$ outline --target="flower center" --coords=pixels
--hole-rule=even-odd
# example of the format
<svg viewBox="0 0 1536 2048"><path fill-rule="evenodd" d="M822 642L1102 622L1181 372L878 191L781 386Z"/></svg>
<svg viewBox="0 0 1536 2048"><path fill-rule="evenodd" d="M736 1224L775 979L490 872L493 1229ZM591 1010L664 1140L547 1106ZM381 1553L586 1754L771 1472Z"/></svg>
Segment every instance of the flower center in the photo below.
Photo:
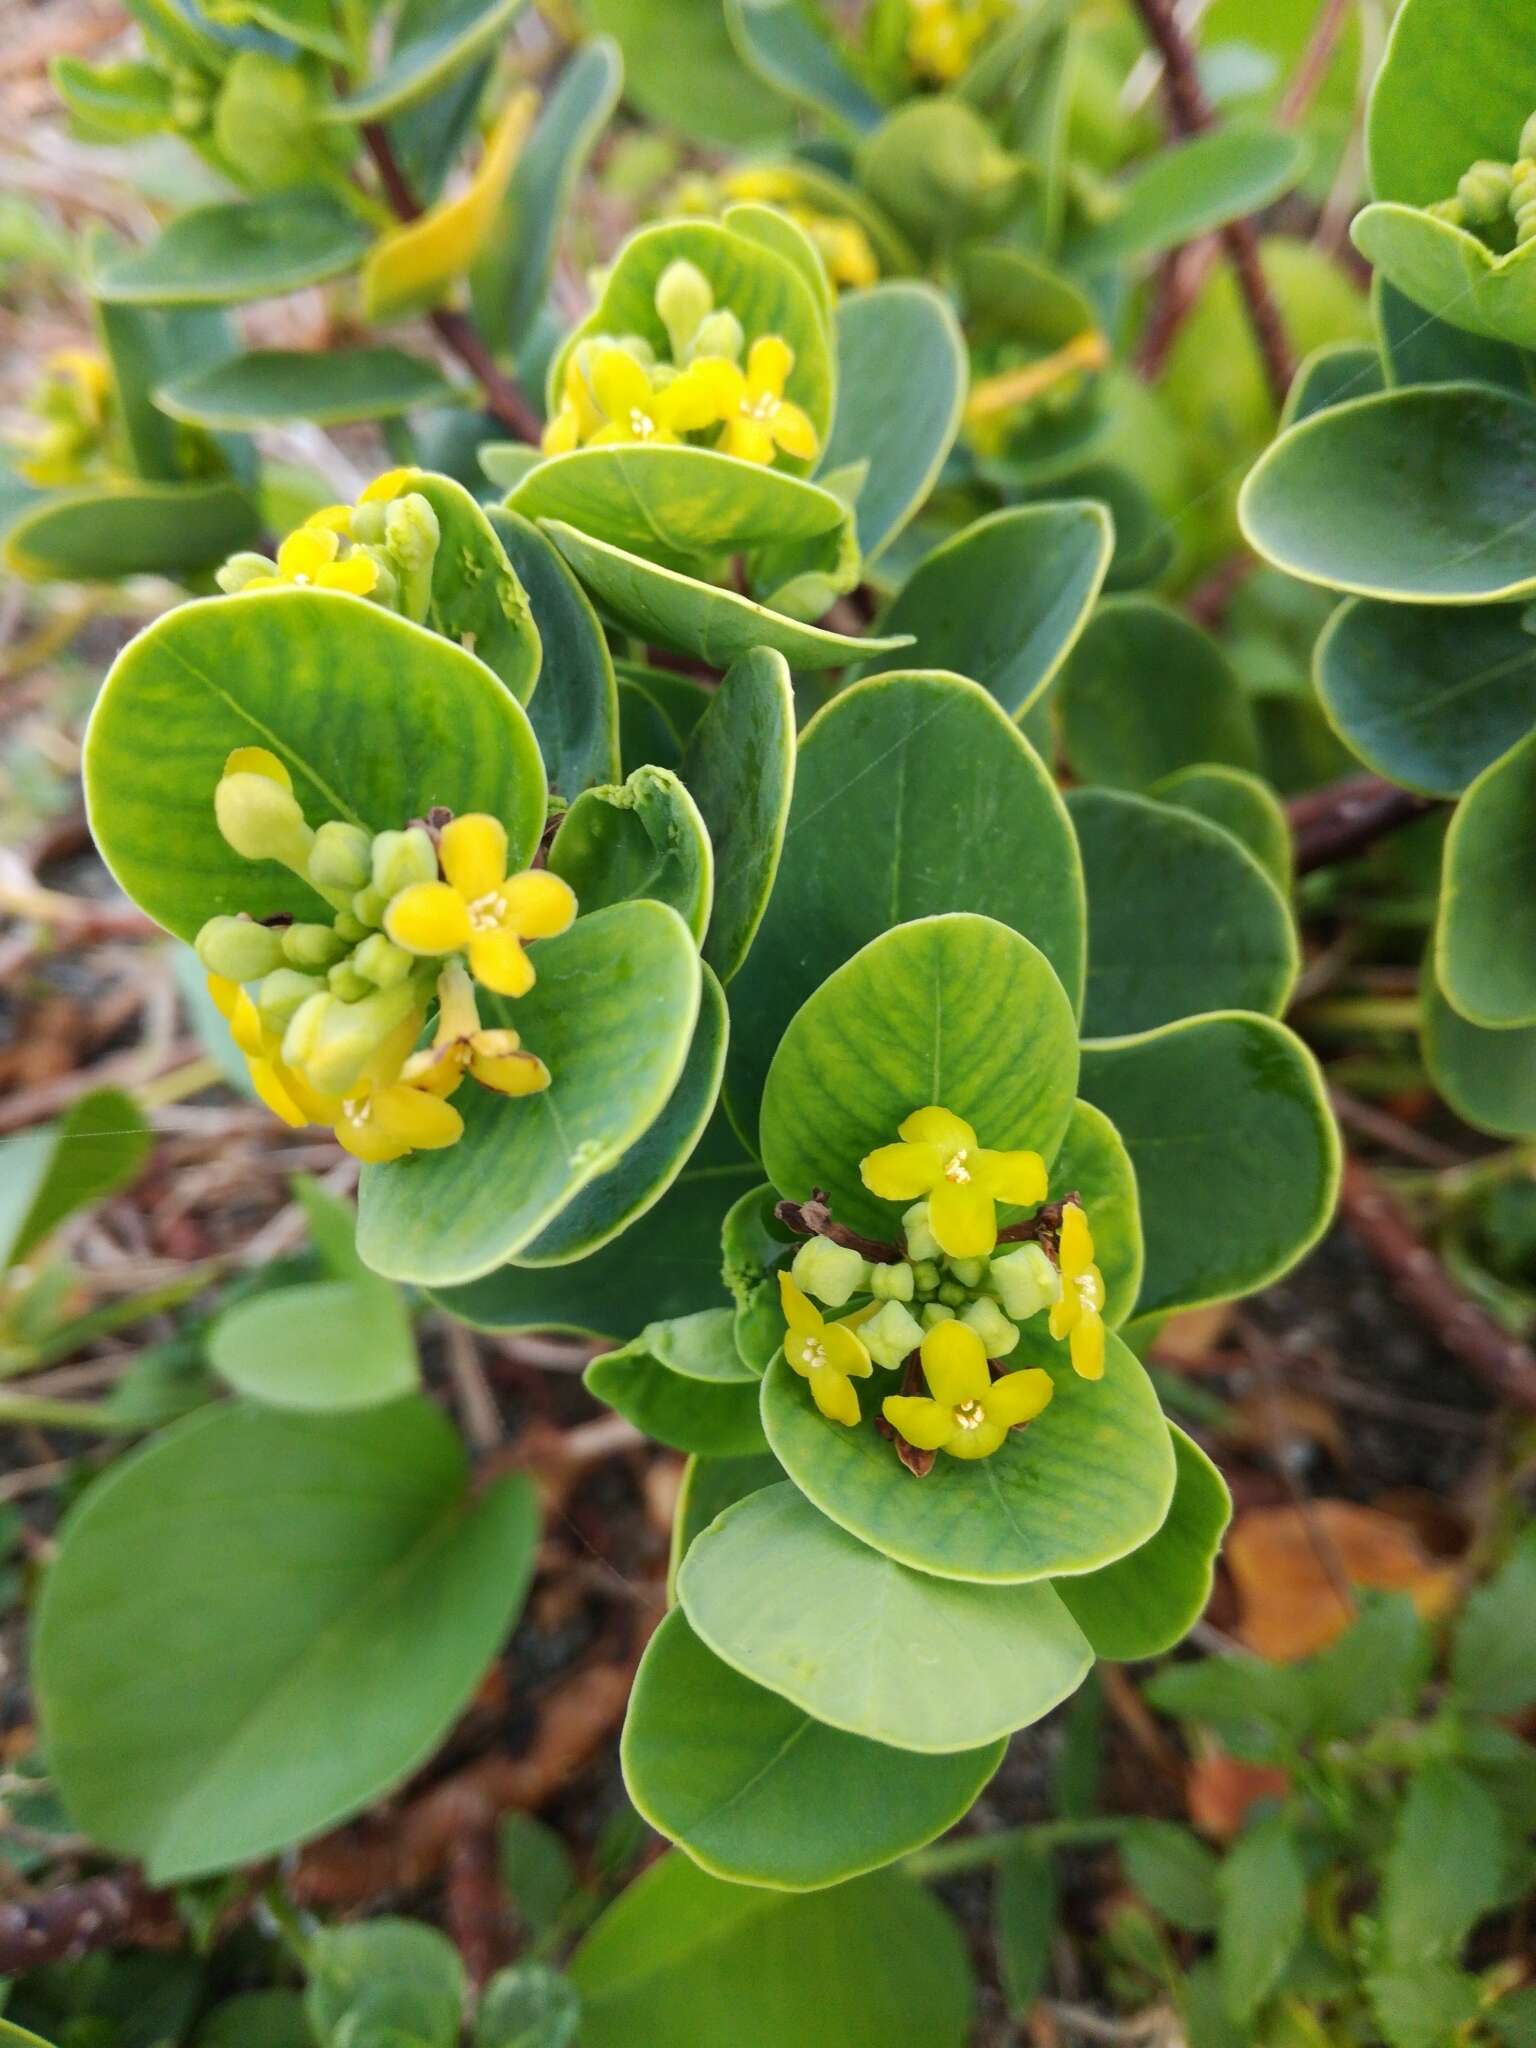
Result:
<svg viewBox="0 0 1536 2048"><path fill-rule="evenodd" d="M943 1169L945 1178L957 1185L969 1184L973 1177L965 1164L967 1148L962 1147L952 1156Z"/></svg>
<svg viewBox="0 0 1536 2048"><path fill-rule="evenodd" d="M773 419L780 407L780 400L771 393L762 393L745 404L743 409L749 418L765 423Z"/></svg>
<svg viewBox="0 0 1536 2048"><path fill-rule="evenodd" d="M371 1117L371 1102L367 1097L351 1099L343 1104L343 1112L346 1120L353 1129L360 1130L365 1127Z"/></svg>
<svg viewBox="0 0 1536 2048"><path fill-rule="evenodd" d="M308 574L303 572L297 572L294 577L293 580L296 585L306 586L310 584L312 580Z"/></svg>
<svg viewBox="0 0 1536 2048"><path fill-rule="evenodd" d="M479 932L485 932L497 929L500 923L500 904L497 892L493 891L469 902L468 913L472 929Z"/></svg>
<svg viewBox="0 0 1536 2048"><path fill-rule="evenodd" d="M801 1355L802 1361L807 1368L819 1368L827 1365L827 1355L823 1343L815 1338L808 1338L803 1341Z"/></svg>
<svg viewBox="0 0 1536 2048"><path fill-rule="evenodd" d="M637 439L647 439L655 435L656 429L654 420L638 408L632 408L629 417L631 431Z"/></svg>
<svg viewBox="0 0 1536 2048"><path fill-rule="evenodd" d="M954 1410L955 1421L960 1428L968 1431L976 1429L985 1421L985 1411L980 1401L974 1398L965 1401Z"/></svg>
<svg viewBox="0 0 1536 2048"><path fill-rule="evenodd" d="M1096 1306L1095 1299L1095 1287L1092 1275L1087 1272L1075 1277L1074 1285L1081 1301L1086 1308L1092 1309Z"/></svg>

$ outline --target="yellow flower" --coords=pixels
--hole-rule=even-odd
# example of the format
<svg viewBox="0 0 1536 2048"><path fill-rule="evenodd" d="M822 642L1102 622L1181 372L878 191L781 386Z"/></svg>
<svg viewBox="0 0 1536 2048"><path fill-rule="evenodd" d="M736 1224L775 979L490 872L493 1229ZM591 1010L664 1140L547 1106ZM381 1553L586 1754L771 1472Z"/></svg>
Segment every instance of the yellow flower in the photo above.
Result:
<svg viewBox="0 0 1536 2048"><path fill-rule="evenodd" d="M1053 1340L1069 1338L1071 1364L1079 1376L1093 1381L1103 1377L1106 1334L1101 1312L1106 1298L1103 1277L1094 1260L1094 1246L1085 1212L1077 1203L1068 1203L1063 1210L1059 1252L1062 1291L1060 1299L1051 1307L1049 1325Z"/></svg>
<svg viewBox="0 0 1536 2048"><path fill-rule="evenodd" d="M725 401L726 423L717 445L726 452L754 463L771 464L777 450L807 461L818 455L820 444L816 431L805 411L783 397L785 384L794 364L794 350L778 335L761 335L751 346L746 371L717 358L714 379Z"/></svg>
<svg viewBox="0 0 1536 2048"><path fill-rule="evenodd" d="M910 10L906 49L909 63L916 74L940 86L953 83L966 70L999 14L994 0L909 0Z"/></svg>
<svg viewBox="0 0 1536 2048"><path fill-rule="evenodd" d="M871 1376L873 1368L868 1352L855 1333L857 1324L873 1313L878 1304L869 1304L849 1317L829 1323L785 1270L778 1274L782 1308L788 1325L784 1347L786 1359L794 1371L807 1379L816 1406L827 1419L852 1427L860 1421L861 1410L851 1379Z"/></svg>
<svg viewBox="0 0 1536 2048"><path fill-rule="evenodd" d="M550 1072L540 1057L522 1048L520 1036L514 1029L482 1029L469 976L457 962L452 962L438 979L439 1015L433 1045L406 1060L401 1078L444 1097L453 1093L466 1072L482 1085L502 1094L519 1097L541 1092L551 1084Z"/></svg>
<svg viewBox="0 0 1536 2048"><path fill-rule="evenodd" d="M333 525L307 525L296 529L279 547L275 575L258 575L242 586L246 590L257 590L290 585L347 591L359 595L369 595L379 580L378 564L367 554L353 553L340 558L341 536Z"/></svg>
<svg viewBox="0 0 1536 2048"><path fill-rule="evenodd" d="M879 263L868 237L861 225L849 217L822 214L809 209L794 209L793 215L812 237L834 284L856 290L871 287L880 280Z"/></svg>
<svg viewBox="0 0 1536 2048"><path fill-rule="evenodd" d="M439 840L439 856L445 880L415 883L396 895L385 913L385 930L393 942L412 954L433 957L466 950L474 979L498 994L511 997L524 995L537 978L522 942L557 935L569 928L576 914L576 899L567 882L544 870L531 870L507 878L507 835L499 820L484 814L467 814L444 827Z"/></svg>
<svg viewBox="0 0 1536 2048"><path fill-rule="evenodd" d="M587 375L601 423L585 436L588 446L636 442L677 443L684 434L711 426L726 416L733 388L731 378L741 374L721 358L702 359L668 381L660 381L626 349L612 343L593 353Z"/></svg>
<svg viewBox="0 0 1536 2048"><path fill-rule="evenodd" d="M881 1405L884 1417L912 1447L970 1460L988 1457L1001 1447L1011 1428L1034 1419L1047 1406L1055 1389L1049 1373L1039 1368L1027 1368L992 1380L982 1339L967 1324L950 1318L925 1334L919 1352L931 1397L888 1396Z"/></svg>
<svg viewBox="0 0 1536 2048"><path fill-rule="evenodd" d="M562 379L560 407L547 423L541 439L542 452L552 455L569 452L583 443L603 425L603 416L593 395L586 373L588 360L600 343L578 343L568 358Z"/></svg>
<svg viewBox="0 0 1536 2048"><path fill-rule="evenodd" d="M291 1127L331 1122L339 1105L311 1088L303 1076L283 1062L280 1056L281 1034L264 1025L251 995L239 984L212 973L206 977L209 995L229 1026L235 1044L245 1058L253 1089L264 1105Z"/></svg>
<svg viewBox="0 0 1536 2048"><path fill-rule="evenodd" d="M463 1119L444 1097L447 1092L405 1077L403 1070L419 1026L417 1017L410 1017L390 1036L364 1070L357 1086L337 1105L332 1121L335 1134L342 1147L365 1164L392 1163L415 1150L443 1149L456 1143L463 1133ZM456 1086L463 1073L454 1072L452 1086Z"/></svg>
<svg viewBox="0 0 1536 2048"><path fill-rule="evenodd" d="M909 1115L898 1128L903 1142L878 1148L861 1162L860 1173L866 1187L882 1200L909 1202L927 1195L930 1203L930 1227L942 1251L953 1260L990 1256L997 1243L996 1202L1027 1205L1045 1200L1047 1173L1040 1155L1029 1150L995 1151L979 1147L972 1126L942 1107L928 1106Z"/></svg>

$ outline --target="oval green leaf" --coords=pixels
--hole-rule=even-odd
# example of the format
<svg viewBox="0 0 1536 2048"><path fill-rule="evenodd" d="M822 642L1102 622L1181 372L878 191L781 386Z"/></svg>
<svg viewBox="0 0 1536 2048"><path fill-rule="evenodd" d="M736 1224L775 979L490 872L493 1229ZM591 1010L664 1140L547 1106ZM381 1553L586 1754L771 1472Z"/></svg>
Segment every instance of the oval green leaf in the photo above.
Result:
<svg viewBox="0 0 1536 2048"><path fill-rule="evenodd" d="M1433 1083L1456 1114L1477 1129L1498 1137L1521 1138L1536 1134L1536 1027L1485 1030L1463 1018L1447 1001L1433 982L1432 963L1425 963L1422 994L1422 1041L1426 1064Z"/></svg>
<svg viewBox="0 0 1536 2048"><path fill-rule="evenodd" d="M618 701L614 669L603 629L578 580L539 528L500 507L489 507L486 516L527 596L542 648L539 684L528 702L529 717L540 746L551 790L571 801L589 786L620 780Z"/></svg>
<svg viewBox="0 0 1536 2048"><path fill-rule="evenodd" d="M757 649L734 662L689 738L682 761L682 777L694 797L712 843L715 865L714 899L701 952L723 981L729 981L743 964L763 918L774 883L788 819L796 762L794 697L789 670L782 656L769 649Z"/></svg>
<svg viewBox="0 0 1536 2048"><path fill-rule="evenodd" d="M722 1457L744 1457L764 1450L756 1377L741 1364L732 1335L733 1310L713 1307L674 1321L650 1324L628 1345L594 1359L583 1376L587 1390L650 1437L679 1451ZM685 1371L675 1360L681 1356L696 1370ZM707 1376L701 1367L716 1366Z"/></svg>
<svg viewBox="0 0 1536 2048"><path fill-rule="evenodd" d="M97 272L93 290L104 300L154 304L233 304L289 293L326 281L358 266L373 242L373 232L359 214L323 188L305 188L280 192L245 203L197 206L176 216L151 246L117 257Z"/></svg>
<svg viewBox="0 0 1536 2048"><path fill-rule="evenodd" d="M732 40L746 64L784 95L859 132L879 124L884 110L845 62L834 41L799 0L725 0L725 18Z"/></svg>
<svg viewBox="0 0 1536 2048"><path fill-rule="evenodd" d="M1219 764L1198 764L1176 771L1152 785L1148 793L1160 801L1194 813L1223 828L1247 848L1282 892L1288 892L1292 883L1293 857L1291 834L1284 809L1268 783L1246 771Z"/></svg>
<svg viewBox="0 0 1536 2048"><path fill-rule="evenodd" d="M272 1407L311 1412L345 1411L396 1400L414 1391L420 1378L410 1318L396 1290L387 1283L363 1284L327 1280L259 1293L223 1311L209 1331L206 1348L209 1365L234 1390Z"/></svg>
<svg viewBox="0 0 1536 2048"><path fill-rule="evenodd" d="M1435 319L1487 339L1529 349L1536 344L1536 267L1529 244L1497 257L1480 238L1453 223L1401 204L1381 203L1367 206L1351 224L1351 239L1380 276Z"/></svg>
<svg viewBox="0 0 1536 2048"><path fill-rule="evenodd" d="M540 675L542 643L527 596L487 513L465 487L450 477L418 468L402 471L399 491L423 495L436 517L441 538L432 563L431 589L426 624L443 637L473 651L502 681L520 703L528 703Z"/></svg>
<svg viewBox="0 0 1536 2048"><path fill-rule="evenodd" d="M1443 875L1435 938L1436 977L1446 998L1469 1022L1494 1030L1536 1024L1536 846L1536 732L1531 732L1478 776L1455 809L1445 840Z"/></svg>
<svg viewBox="0 0 1536 2048"><path fill-rule="evenodd" d="M1522 0L1481 0L1472 35L1457 0L1407 0L1397 13L1387 51L1372 93L1366 125L1370 173L1375 196L1423 207L1454 194L1459 176L1479 157L1508 163L1536 99L1536 61Z"/></svg>
<svg viewBox="0 0 1536 2048"><path fill-rule="evenodd" d="M676 909L697 941L704 937L713 901L713 857L709 836L694 800L678 777L665 769L648 766L636 769L623 784L589 789L565 813L548 853L548 868L569 882L584 908L593 910L637 898L652 898Z"/></svg>
<svg viewBox="0 0 1536 2048"><path fill-rule="evenodd" d="M782 1479L782 1470L767 1450L754 1455L732 1458L690 1456L685 1465L674 1512L669 1561L668 1602L675 1605L677 1574L693 1542L727 1508Z"/></svg>
<svg viewBox="0 0 1536 2048"><path fill-rule="evenodd" d="M360 346L330 350L257 349L192 371L158 388L157 403L174 418L211 428L244 429L297 419L329 425L396 417L418 406L440 404L451 398L451 388L434 365L391 346Z"/></svg>
<svg viewBox="0 0 1536 2048"><path fill-rule="evenodd" d="M153 574L180 577L215 566L234 550L253 544L260 532L257 504L244 487L227 481L204 484L155 483L124 481L47 494L5 529L0 557L13 572L33 580L109 581L132 575Z"/></svg>
<svg viewBox="0 0 1536 2048"><path fill-rule="evenodd" d="M430 0L402 11L387 61L357 93L338 99L326 112L332 122L364 123L395 116L421 103L500 40L526 0Z"/></svg>
<svg viewBox="0 0 1536 2048"><path fill-rule="evenodd" d="M1069 242L1068 252L1074 268L1089 275L1133 259L1164 252L1267 205L1294 185L1304 164L1306 149L1297 136L1237 121L1160 150L1114 190L1119 204L1106 220Z"/></svg>

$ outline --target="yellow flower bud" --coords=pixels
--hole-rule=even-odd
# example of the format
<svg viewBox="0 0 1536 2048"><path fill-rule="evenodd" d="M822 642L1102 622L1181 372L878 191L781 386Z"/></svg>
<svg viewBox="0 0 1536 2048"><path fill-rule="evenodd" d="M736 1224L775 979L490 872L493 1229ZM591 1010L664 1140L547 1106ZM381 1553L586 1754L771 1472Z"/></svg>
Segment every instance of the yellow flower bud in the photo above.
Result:
<svg viewBox="0 0 1536 2048"><path fill-rule="evenodd" d="M990 1286L1008 1315L1017 1322L1025 1321L1061 1298L1061 1278L1054 1264L1038 1244L1028 1243L991 1260L988 1278Z"/></svg>
<svg viewBox="0 0 1536 2048"><path fill-rule="evenodd" d="M272 559L255 552L241 551L231 556L215 573L215 580L220 590L227 594L236 594L257 578L275 578L278 566Z"/></svg>
<svg viewBox="0 0 1536 2048"><path fill-rule="evenodd" d="M677 259L664 270L655 288L654 301L657 313L668 332L674 361L682 363L699 328L714 307L714 295L708 279L696 265L686 259Z"/></svg>
<svg viewBox="0 0 1536 2048"><path fill-rule="evenodd" d="M868 1280L869 1290L876 1300L910 1302L915 1292L913 1269L909 1263L904 1261L897 1263L871 1263Z"/></svg>
<svg viewBox="0 0 1536 2048"><path fill-rule="evenodd" d="M391 942L383 932L374 932L358 946L352 957L356 972L369 982L381 988L393 988L409 976L416 964L414 957Z"/></svg>
<svg viewBox="0 0 1536 2048"><path fill-rule="evenodd" d="M223 775L215 791L215 815L220 833L236 853L249 860L273 860L304 876L314 837L294 796L281 784L264 773L238 772Z"/></svg>
<svg viewBox="0 0 1536 2048"><path fill-rule="evenodd" d="M340 1001L333 995L321 999L314 1016L308 1003L295 1016L284 1039L283 1056L287 1063L301 1067L310 1084L326 1095L346 1096L354 1089L368 1063L384 1044L420 1007L415 990L408 984L390 990L376 990L357 1001Z"/></svg>

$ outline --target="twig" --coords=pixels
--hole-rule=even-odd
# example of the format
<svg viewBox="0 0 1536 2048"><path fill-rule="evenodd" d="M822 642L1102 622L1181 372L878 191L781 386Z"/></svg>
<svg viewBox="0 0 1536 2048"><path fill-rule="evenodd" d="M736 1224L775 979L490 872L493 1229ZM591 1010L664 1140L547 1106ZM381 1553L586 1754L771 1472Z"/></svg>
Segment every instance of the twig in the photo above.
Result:
<svg viewBox="0 0 1536 2048"><path fill-rule="evenodd" d="M501 1416L483 1366L476 1337L466 1324L446 1315L440 1319L444 1340L444 1354L467 1439L477 1454L495 1450L504 1439Z"/></svg>
<svg viewBox="0 0 1536 2048"><path fill-rule="evenodd" d="M537 446L543 430L539 416L517 383L498 367L490 350L468 316L457 309L439 308L430 313L430 322L446 347L462 362L482 387L486 409L519 439ZM394 153L387 132L379 123L364 123L361 132L392 210L402 222L419 219L423 211Z"/></svg>
<svg viewBox="0 0 1536 2048"><path fill-rule="evenodd" d="M1445 1349L1460 1361L1499 1398L1536 1412L1536 1350L1512 1337L1461 1292L1440 1260L1418 1237L1406 1213L1362 1163L1351 1157L1345 1160L1339 1212L1350 1229L1382 1265L1400 1298L1423 1318Z"/></svg>
<svg viewBox="0 0 1536 2048"><path fill-rule="evenodd" d="M1341 1124L1423 1167L1436 1171L1458 1168L1468 1164L1464 1155L1438 1140L1422 1134L1395 1116L1340 1089L1329 1091L1333 1108Z"/></svg>
<svg viewBox="0 0 1536 2048"><path fill-rule="evenodd" d="M476 1990L482 1989L505 1958L508 1932L506 1904L502 1891L498 1867L494 1810L488 1806L478 1817L468 1817L448 1856L444 1898L445 1919L450 1936L464 1963L466 1974Z"/></svg>
<svg viewBox="0 0 1536 2048"><path fill-rule="evenodd" d="M783 1199L775 1205L775 1216L793 1233L802 1237L822 1236L835 1243L855 1250L872 1263L895 1264L903 1262L907 1256L902 1246L867 1238L836 1222L830 1212L826 1191L813 1188L810 1200L803 1204Z"/></svg>
<svg viewBox="0 0 1536 2048"><path fill-rule="evenodd" d="M1018 1243L1037 1242L1055 1261L1059 1255L1059 1239L1064 1209L1071 1204L1081 1206L1081 1194L1072 1189L1056 1201L1042 1206L1033 1217L1000 1229L997 1234L998 1243Z"/></svg>
<svg viewBox="0 0 1536 2048"><path fill-rule="evenodd" d="M1312 32L1283 95L1276 117L1281 128L1293 128L1303 118L1324 83L1354 0L1323 0Z"/></svg>
<svg viewBox="0 0 1536 2048"><path fill-rule="evenodd" d="M1229 223L1220 230L1221 242L1233 268L1276 408L1283 407L1294 373L1294 358L1282 317L1263 273L1257 232L1251 219L1243 218ZM1174 0L1134 0L1148 35L1164 62L1164 96L1174 128L1180 136L1195 136L1214 127L1214 114L1199 79L1193 50L1176 15Z"/></svg>
<svg viewBox="0 0 1536 2048"><path fill-rule="evenodd" d="M0 1973L8 1977L30 1971L46 1963L77 1958L128 1940L142 1946L176 1946L183 1936L171 1897L148 1889L135 1872L117 1874L59 1888L33 1900L0 1902Z"/></svg>
<svg viewBox="0 0 1536 2048"><path fill-rule="evenodd" d="M1366 850L1375 840L1437 808L1437 800L1400 788L1373 774L1361 774L1293 799L1287 807L1295 848L1297 874L1349 859Z"/></svg>

